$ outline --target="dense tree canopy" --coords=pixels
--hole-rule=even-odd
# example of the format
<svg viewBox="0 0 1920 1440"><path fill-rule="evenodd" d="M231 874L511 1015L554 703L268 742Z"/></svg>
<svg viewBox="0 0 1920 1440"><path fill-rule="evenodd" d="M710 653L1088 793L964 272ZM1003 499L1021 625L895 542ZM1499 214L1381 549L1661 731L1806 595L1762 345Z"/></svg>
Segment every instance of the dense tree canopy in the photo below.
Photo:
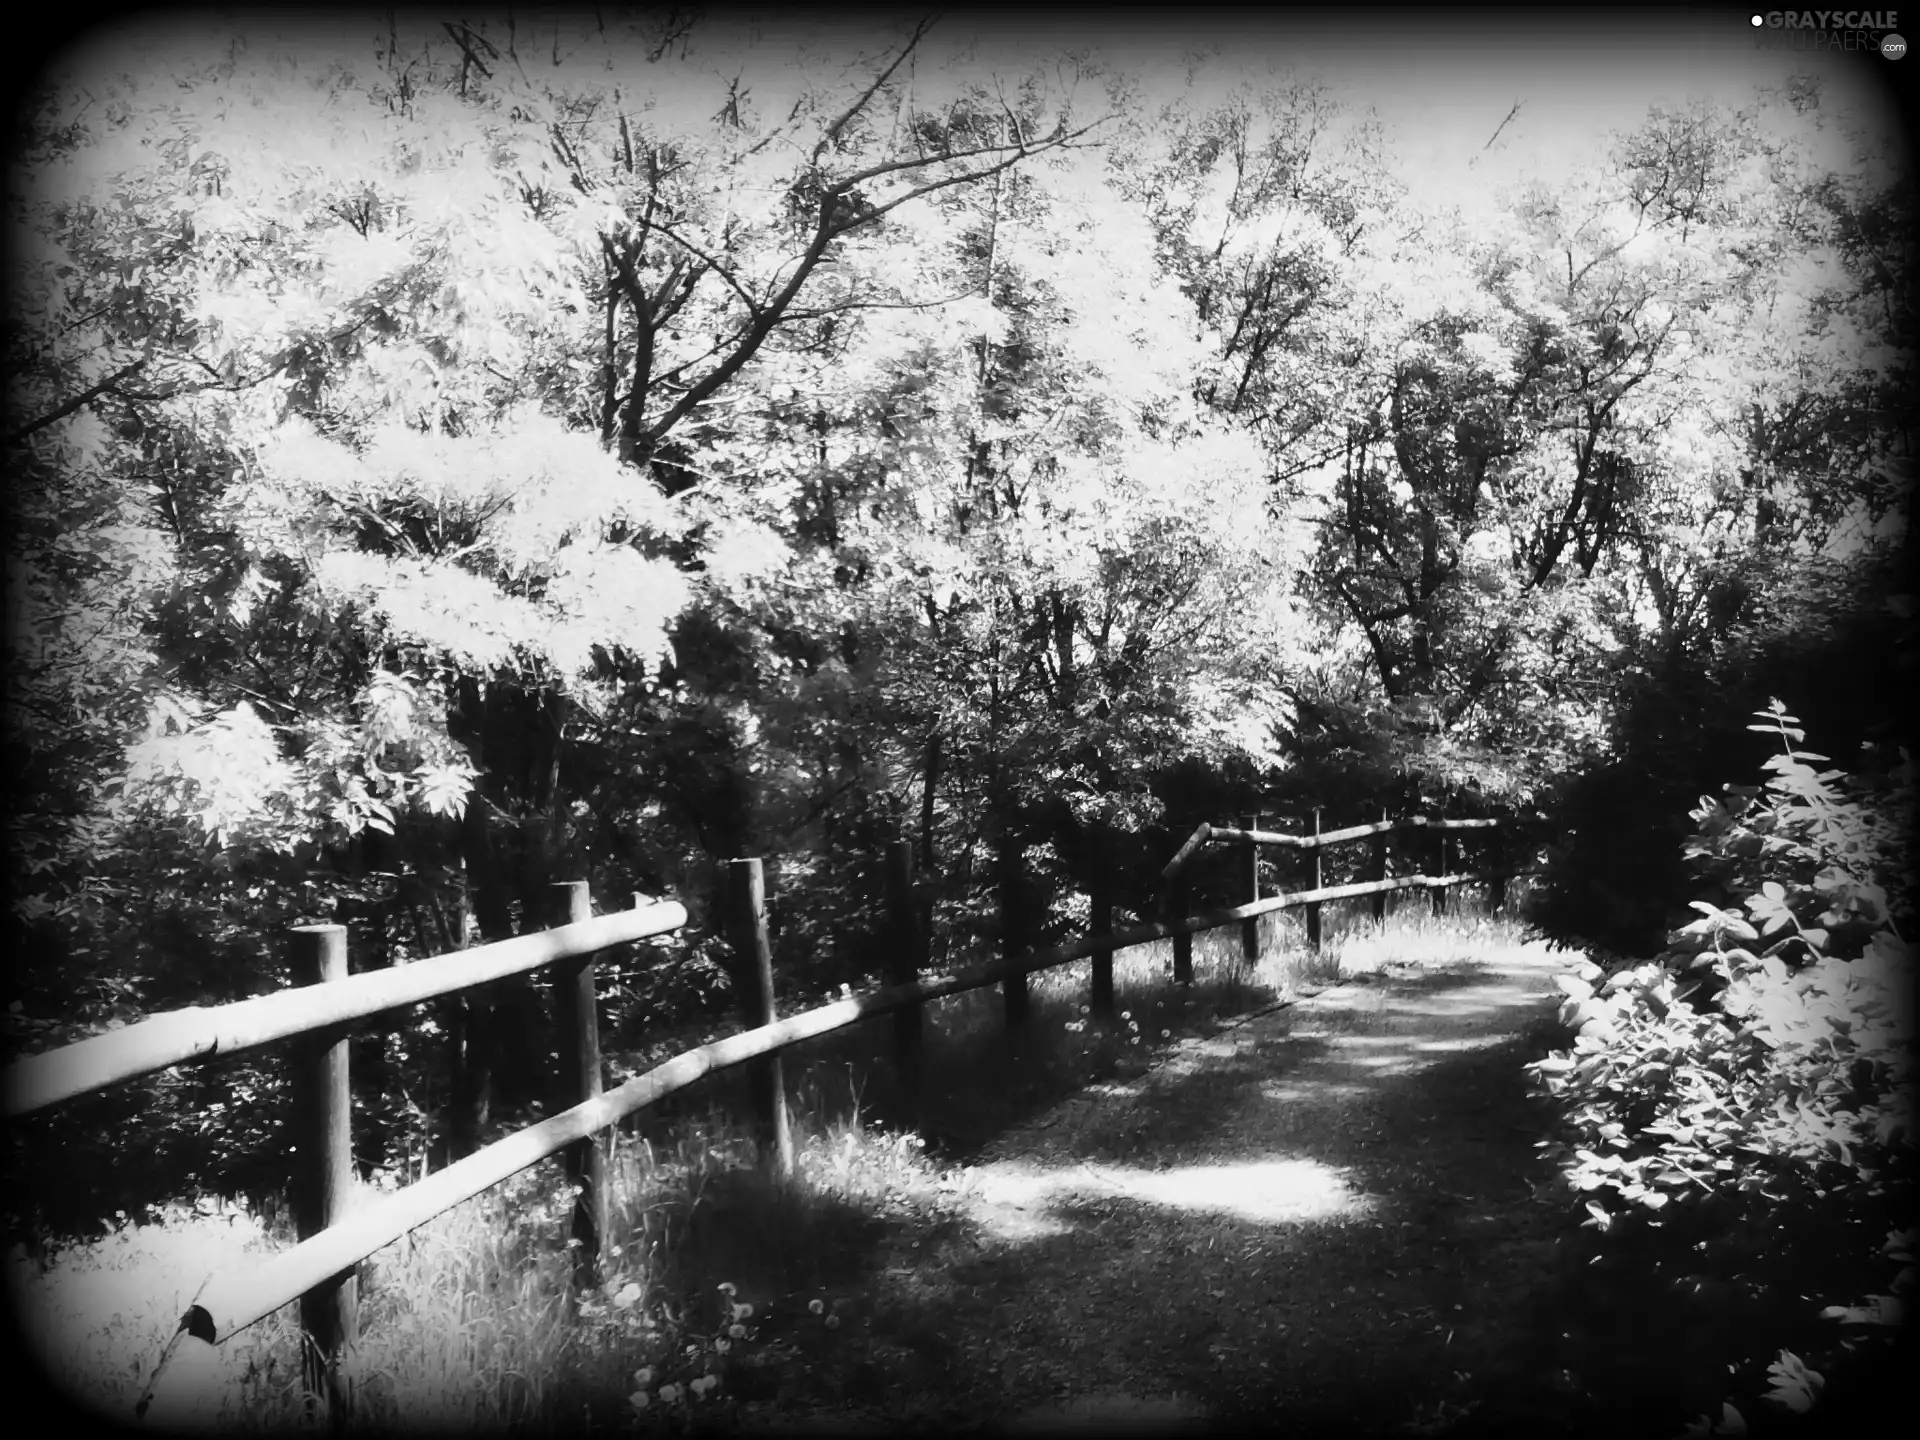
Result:
<svg viewBox="0 0 1920 1440"><path fill-rule="evenodd" d="M697 923L634 975L636 1000L683 1014L725 988L708 905L719 861L759 853L772 864L782 974L803 991L869 972L880 844L913 838L950 942L1034 939L1072 914L1094 834L1111 836L1139 907L1164 841L1203 772L1255 809L1429 801L1516 815L1570 803L1596 838L1624 765L1657 750L1668 788L1715 784L1706 737L1754 708L1715 689L1750 664L1803 716L1817 712L1786 675L1797 635L1853 635L1868 656L1906 641L1913 604L1886 587L1904 551L1912 419L1911 183L1861 160L1836 170L1812 141L1841 123L1810 83L1730 107L1657 108L1570 174L1515 187L1478 212L1413 202L1389 176L1380 127L1308 76L1148 96L1126 63L1035 52L998 67L911 22L856 48L835 32L662 18L342 22L104 38L48 72L22 106L10 188L8 715L19 1025L46 1037L278 984L270 936L296 918L347 920L365 964L393 963L544 923L548 881L585 874L600 895L675 892ZM453 1144L471 1144L489 1108L538 1093L537 1026L497 1027L480 998L435 1012L455 1037ZM1893 740L1884 703L1847 733L1856 746ZM1567 927L1592 918L1592 896L1560 898Z"/></svg>

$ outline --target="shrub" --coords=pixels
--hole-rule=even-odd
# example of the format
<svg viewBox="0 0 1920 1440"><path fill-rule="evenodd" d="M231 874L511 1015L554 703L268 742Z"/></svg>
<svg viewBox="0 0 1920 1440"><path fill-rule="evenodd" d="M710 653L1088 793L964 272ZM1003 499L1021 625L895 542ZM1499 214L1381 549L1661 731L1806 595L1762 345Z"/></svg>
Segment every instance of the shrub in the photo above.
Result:
<svg viewBox="0 0 1920 1440"><path fill-rule="evenodd" d="M1551 1146L1606 1247L1693 1252L1694 1266L1770 1276L1775 1294L1806 1294L1809 1267L1829 1298L1902 1264L1886 1294L1804 1315L1855 1327L1893 1325L1912 1277L1909 1240L1885 1230L1904 1204L1912 1172L1911 946L1902 936L1913 920L1906 840L1912 805L1911 758L1886 775L1854 777L1814 768L1824 757L1794 750L1803 733L1776 700L1758 715L1783 744L1763 786L1725 786L1724 798L1701 797L1686 853L1711 891L1659 958L1605 972L1591 963L1563 980L1562 1021L1577 1032L1575 1045L1530 1066L1542 1088L1559 1101L1567 1137ZM1822 1389L1822 1376L1783 1348L1769 1370L1771 1400L1804 1411ZM1835 1358L1858 1348L1827 1329Z"/></svg>

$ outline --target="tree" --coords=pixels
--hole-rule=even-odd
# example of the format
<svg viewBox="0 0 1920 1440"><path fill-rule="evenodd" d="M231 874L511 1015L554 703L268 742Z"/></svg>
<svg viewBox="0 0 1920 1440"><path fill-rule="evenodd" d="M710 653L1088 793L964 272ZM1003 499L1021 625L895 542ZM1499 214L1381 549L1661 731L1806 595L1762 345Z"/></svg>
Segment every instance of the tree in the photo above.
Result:
<svg viewBox="0 0 1920 1440"><path fill-rule="evenodd" d="M70 714L96 674L124 703L60 732L68 753L47 753L38 894L57 909L84 893L117 853L131 868L104 908L137 911L157 832L183 855L211 841L228 900L245 899L250 920L360 909L390 955L462 939L466 904L486 939L544 919L544 883L571 862L575 755L626 686L662 683L671 624L700 593L702 570L733 552L669 499L694 479L660 449L752 376L768 343L878 300L846 259L899 212L1078 139L1062 108L1046 127L971 144L964 119L986 99L915 74L924 24L871 67L814 51L796 87L781 46L642 23L610 33L554 27L551 65L521 65L514 37L463 24L370 37L302 30L298 52L257 31L218 48L170 34L143 50L137 75L110 46L48 80L20 166L27 243L10 447L41 484L21 498L32 643L46 656L23 703ZM118 637L117 672L81 665L101 637ZM78 628L86 605L112 620L108 632ZM182 906L209 924L211 896ZM126 999L179 992L143 982Z"/></svg>

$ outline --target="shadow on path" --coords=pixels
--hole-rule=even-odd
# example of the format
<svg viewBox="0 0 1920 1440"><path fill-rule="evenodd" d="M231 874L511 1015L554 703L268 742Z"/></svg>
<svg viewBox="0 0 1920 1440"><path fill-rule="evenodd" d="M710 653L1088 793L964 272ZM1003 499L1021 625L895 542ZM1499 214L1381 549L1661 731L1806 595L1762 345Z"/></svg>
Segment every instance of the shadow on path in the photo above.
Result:
<svg viewBox="0 0 1920 1440"><path fill-rule="evenodd" d="M1387 974L1339 986L1219 1035L1178 1043L1152 1071L1128 1083L1093 1087L991 1145L973 1171L960 1223L890 1237L855 1337L863 1357L837 1396L904 1426L991 1425L1030 1430L1281 1424L1292 1430L1382 1433L1433 1420L1466 1395L1520 1384L1540 1355L1532 1304L1565 1218L1531 1197L1550 1171L1534 1150L1547 1118L1527 1094L1522 1064L1544 1052L1552 1032L1552 979L1566 961L1529 946L1450 972Z"/></svg>

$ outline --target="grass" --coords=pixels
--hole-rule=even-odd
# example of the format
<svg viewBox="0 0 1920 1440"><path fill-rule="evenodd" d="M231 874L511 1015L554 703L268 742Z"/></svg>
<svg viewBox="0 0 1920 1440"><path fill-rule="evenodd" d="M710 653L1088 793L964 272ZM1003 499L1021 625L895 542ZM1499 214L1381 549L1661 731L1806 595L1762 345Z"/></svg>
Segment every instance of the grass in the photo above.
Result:
<svg viewBox="0 0 1920 1440"><path fill-rule="evenodd" d="M997 986L928 1005L923 1072L917 1090L893 1070L886 1018L811 1043L784 1060L798 1162L793 1183L776 1184L753 1166L753 1141L733 1118L738 1079L724 1076L697 1092L673 1124L655 1120L618 1133L610 1159L612 1220L604 1284L586 1297L569 1295L568 1209L556 1164L542 1164L443 1216L369 1259L362 1282L360 1339L341 1362L356 1427L570 1432L724 1419L742 1404L777 1402L794 1367L843 1361L865 1294L875 1240L892 1216L943 1214L978 1147L1086 1084L1144 1072L1155 1050L1311 987L1417 960L1424 968L1456 966L1519 939L1519 925L1468 909L1436 918L1424 894L1392 897L1384 924L1359 905L1326 907L1321 954L1308 956L1297 911L1261 917L1262 961L1245 964L1237 925L1195 936L1193 986L1171 984L1171 941L1121 951L1114 962L1115 1020L1104 1026L1088 1015L1089 961L1032 976L1028 1025L1010 1036ZM253 1263L293 1238L244 1208L205 1200L126 1220L102 1240L39 1259L18 1246L8 1260L9 1293L44 1371L61 1390L123 1422L199 1283L210 1271ZM150 1419L162 1424L264 1432L311 1422L300 1376L297 1311L292 1306L218 1346L183 1349Z"/></svg>

